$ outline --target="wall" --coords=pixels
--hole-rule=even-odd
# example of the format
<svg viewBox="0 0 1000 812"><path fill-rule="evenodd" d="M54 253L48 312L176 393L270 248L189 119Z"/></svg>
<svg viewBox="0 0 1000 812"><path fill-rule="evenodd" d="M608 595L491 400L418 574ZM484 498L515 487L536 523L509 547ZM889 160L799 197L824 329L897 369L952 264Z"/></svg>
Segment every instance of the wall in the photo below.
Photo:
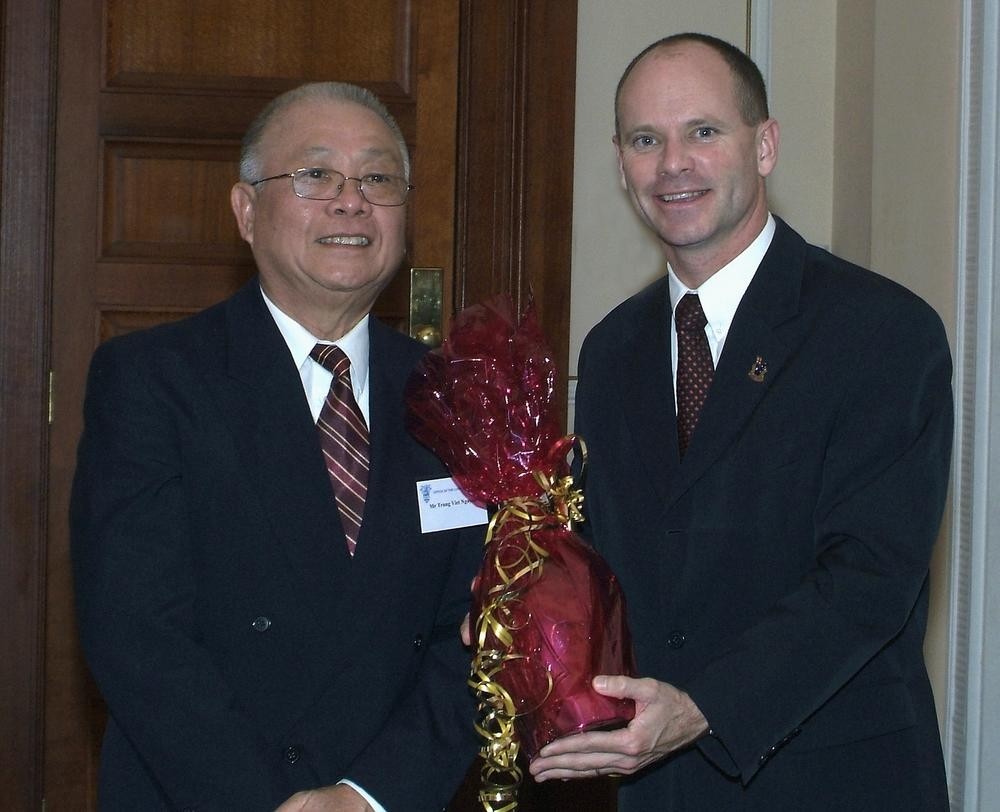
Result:
<svg viewBox="0 0 1000 812"><path fill-rule="evenodd" d="M928 300L942 316L952 338L955 334L955 219L958 146L959 0L915 4L908 0L757 0L758 8L770 6L769 85L772 113L781 123L780 159L768 185L774 211L787 216L807 239L902 282ZM611 141L613 91L618 78L633 55L658 37L682 30L701 30L744 45L748 16L744 3L647 0L579 0L570 375L575 376L579 348L588 329L615 305L663 271L660 250L638 222L620 188ZM925 649L942 719L947 688L948 606L948 538L941 536L932 570L932 615Z"/></svg>
<svg viewBox="0 0 1000 812"><path fill-rule="evenodd" d="M871 264L872 168L873 151L875 7L871 0L841 0L838 4L837 31L834 143L834 160L838 171L834 172L832 242L836 253L865 267ZM858 126L858 122L868 122L868 126Z"/></svg>
<svg viewBox="0 0 1000 812"><path fill-rule="evenodd" d="M768 86L771 115L779 121L781 132L778 164L768 181L768 194L773 212L785 218L810 242L829 248L831 244L834 166L834 136L836 0L773 0L771 8L770 76Z"/></svg>

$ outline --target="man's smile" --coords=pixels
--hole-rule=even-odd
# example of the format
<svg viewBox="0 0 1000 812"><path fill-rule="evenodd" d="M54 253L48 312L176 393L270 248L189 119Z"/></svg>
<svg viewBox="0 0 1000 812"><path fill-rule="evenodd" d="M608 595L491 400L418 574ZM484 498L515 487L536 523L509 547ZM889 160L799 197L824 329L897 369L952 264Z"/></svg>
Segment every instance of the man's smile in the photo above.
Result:
<svg viewBox="0 0 1000 812"><path fill-rule="evenodd" d="M708 190L695 190L693 191L688 191L657 195L656 197L663 202L668 203L677 202L681 202L698 198L706 194Z"/></svg>
<svg viewBox="0 0 1000 812"><path fill-rule="evenodd" d="M336 234L322 237L317 240L318 243L326 245L337 245L363 247L368 246L371 242L370 238L364 235Z"/></svg>

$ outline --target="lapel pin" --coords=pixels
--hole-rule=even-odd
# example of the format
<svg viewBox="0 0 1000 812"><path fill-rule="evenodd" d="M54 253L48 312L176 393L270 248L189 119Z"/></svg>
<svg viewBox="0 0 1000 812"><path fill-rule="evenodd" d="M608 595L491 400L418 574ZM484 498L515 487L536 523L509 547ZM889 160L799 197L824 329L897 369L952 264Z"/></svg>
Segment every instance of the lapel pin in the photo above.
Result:
<svg viewBox="0 0 1000 812"><path fill-rule="evenodd" d="M759 354L749 369L748 376L752 381L759 383L763 383L768 369L767 363Z"/></svg>

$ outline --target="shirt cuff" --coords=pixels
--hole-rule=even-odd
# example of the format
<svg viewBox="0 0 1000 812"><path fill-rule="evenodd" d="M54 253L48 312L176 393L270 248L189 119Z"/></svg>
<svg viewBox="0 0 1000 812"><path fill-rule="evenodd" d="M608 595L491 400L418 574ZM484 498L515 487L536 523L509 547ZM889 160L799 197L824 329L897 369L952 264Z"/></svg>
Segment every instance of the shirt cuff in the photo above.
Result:
<svg viewBox="0 0 1000 812"><path fill-rule="evenodd" d="M361 787L352 781L346 779L342 779L337 783L346 785L350 787L363 797L375 812L387 812L387 810L367 792Z"/></svg>

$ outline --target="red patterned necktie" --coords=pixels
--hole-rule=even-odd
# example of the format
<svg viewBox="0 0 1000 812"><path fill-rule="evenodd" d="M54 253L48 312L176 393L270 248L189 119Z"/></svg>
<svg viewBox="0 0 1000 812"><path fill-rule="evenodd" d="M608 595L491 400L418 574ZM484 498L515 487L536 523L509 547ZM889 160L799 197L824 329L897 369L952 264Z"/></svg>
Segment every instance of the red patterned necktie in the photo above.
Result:
<svg viewBox="0 0 1000 812"><path fill-rule="evenodd" d="M697 294L687 293L676 306L674 317L678 341L677 388L677 417L680 458L684 457L697 423L698 417L714 375L714 366L705 328L707 321Z"/></svg>
<svg viewBox="0 0 1000 812"><path fill-rule="evenodd" d="M341 518L349 552L353 556L362 519L367 489L369 462L369 432L353 394L350 375L350 361L341 349L335 345L317 344L309 355L334 375L317 423L317 427L329 476Z"/></svg>

